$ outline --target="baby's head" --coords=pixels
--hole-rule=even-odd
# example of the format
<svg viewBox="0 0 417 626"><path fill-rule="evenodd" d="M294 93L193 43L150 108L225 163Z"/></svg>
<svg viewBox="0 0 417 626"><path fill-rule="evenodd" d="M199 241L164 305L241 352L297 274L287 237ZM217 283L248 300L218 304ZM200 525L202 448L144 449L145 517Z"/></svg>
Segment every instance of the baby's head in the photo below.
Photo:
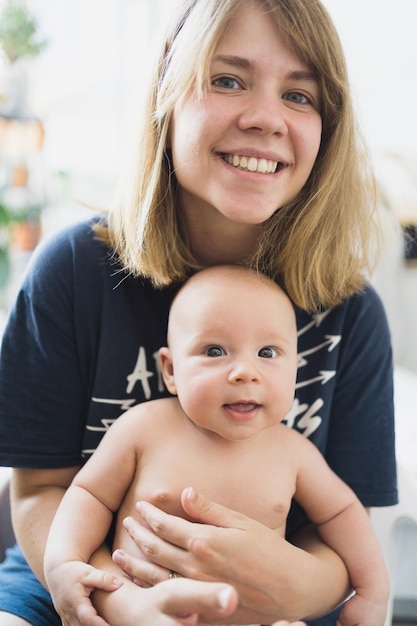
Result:
<svg viewBox="0 0 417 626"><path fill-rule="evenodd" d="M241 322L244 311L250 315L254 324L264 324L268 319L273 325L278 326L286 322L288 334L296 340L295 314L293 306L289 298L279 285L265 275L243 266L237 265L218 265L199 271L184 283L176 295L171 306L168 325L168 345L172 343L175 334L174 330L178 324L184 323L184 330L190 327L190 321L195 319L198 323L198 313L219 312L219 322L227 312ZM259 298L265 297L270 302L271 308L261 308Z"/></svg>
<svg viewBox="0 0 417 626"><path fill-rule="evenodd" d="M192 420L205 428L218 432L218 423L226 420L217 420L216 424L207 426L210 421L208 416L225 409L228 417L233 413L232 422L242 428L252 424L259 430L284 419L292 405L297 367L297 335L294 308L287 295L274 281L252 270L239 266L217 266L197 272L181 287L172 304L168 328L168 346L160 351L162 371L168 390L178 396L183 409ZM260 420L249 420L251 405L257 405L252 411L265 417Z"/></svg>

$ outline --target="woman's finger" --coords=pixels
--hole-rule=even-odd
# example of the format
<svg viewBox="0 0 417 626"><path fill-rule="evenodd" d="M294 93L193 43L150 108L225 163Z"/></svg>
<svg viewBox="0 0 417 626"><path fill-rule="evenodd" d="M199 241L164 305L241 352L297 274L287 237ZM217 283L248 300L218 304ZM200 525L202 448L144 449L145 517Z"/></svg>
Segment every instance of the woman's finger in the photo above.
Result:
<svg viewBox="0 0 417 626"><path fill-rule="evenodd" d="M192 519L201 523L212 525L217 527L238 529L250 526L254 521L240 513L227 508L212 501L197 493L193 488L189 487L184 489L181 496L181 503L184 510Z"/></svg>
<svg viewBox="0 0 417 626"><path fill-rule="evenodd" d="M153 586L169 579L170 572L167 568L159 566L160 565L133 556L121 550L115 550L112 555L112 558L115 564L119 566L133 581L137 585L144 588L153 587Z"/></svg>
<svg viewBox="0 0 417 626"><path fill-rule="evenodd" d="M168 541L179 548L186 550L189 548L190 539L194 536L194 528L196 524L179 517L166 513L155 506L147 502L140 501L136 504L136 508L144 523L141 528L137 528L134 519L128 518L123 522L130 535L132 530L138 538L139 536L141 541L140 545L142 550L142 542L146 542L147 535L147 531L151 530L153 534ZM149 546L145 546L148 550L152 550L153 546L151 542Z"/></svg>

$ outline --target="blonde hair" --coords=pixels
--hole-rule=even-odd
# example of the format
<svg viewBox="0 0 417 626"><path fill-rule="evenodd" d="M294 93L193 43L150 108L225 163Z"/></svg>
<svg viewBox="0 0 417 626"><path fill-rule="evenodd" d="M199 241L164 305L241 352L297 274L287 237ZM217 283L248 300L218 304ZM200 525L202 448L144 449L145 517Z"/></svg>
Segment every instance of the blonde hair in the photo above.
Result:
<svg viewBox="0 0 417 626"><path fill-rule="evenodd" d="M375 210L374 180L355 120L342 47L330 17L319 0L254 0L261 2L276 20L283 38L292 51L311 67L317 76L322 98L322 138L318 157L307 182L296 198L276 211L264 224L258 248L252 257L242 262L268 275L281 284L295 303L308 311L332 307L362 288L374 266L379 248L381 232ZM172 24L156 67L144 112L133 176L125 188L124 196L110 214L105 235L122 267L133 275L148 277L157 288L185 279L192 271L203 269L194 256L182 228L176 205L176 183L166 145L173 108L180 97L194 90L196 97L202 97L209 86L210 64L217 43L229 21L249 0L185 0L176 21Z"/></svg>

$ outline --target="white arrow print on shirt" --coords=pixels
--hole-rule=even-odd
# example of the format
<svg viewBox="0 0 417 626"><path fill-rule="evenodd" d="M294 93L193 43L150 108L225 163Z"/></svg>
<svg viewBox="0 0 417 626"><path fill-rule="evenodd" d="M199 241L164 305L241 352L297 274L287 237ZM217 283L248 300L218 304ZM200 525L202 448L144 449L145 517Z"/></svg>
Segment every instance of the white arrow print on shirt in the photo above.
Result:
<svg viewBox="0 0 417 626"><path fill-rule="evenodd" d="M308 363L308 361L302 357L312 354L317 352L323 348L327 348L330 353L339 343L341 339L341 335L325 335L325 341L321 344L309 349L299 353L298 356L298 367L302 367Z"/></svg>
<svg viewBox="0 0 417 626"><path fill-rule="evenodd" d="M130 408L135 404L136 400L135 398L129 398L117 400L118 399L111 399L92 397L92 401L99 403L115 405L119 405L122 411L126 411Z"/></svg>
<svg viewBox="0 0 417 626"><path fill-rule="evenodd" d="M309 330L314 327L319 327L325 318L332 310L333 309L329 309L319 314L315 315L311 322L310 321L307 325L302 328L298 330L297 335L300 336Z"/></svg>
<svg viewBox="0 0 417 626"><path fill-rule="evenodd" d="M100 420L103 426L96 426L87 425L85 429L94 432L104 432L108 431L111 426L115 421L115 419L102 419Z"/></svg>
<svg viewBox="0 0 417 626"><path fill-rule="evenodd" d="M321 382L322 385L326 384L329 380L335 376L336 372L337 371L319 371L319 376L316 377L308 380L297 383L295 387L296 389L307 386L313 384L317 382Z"/></svg>

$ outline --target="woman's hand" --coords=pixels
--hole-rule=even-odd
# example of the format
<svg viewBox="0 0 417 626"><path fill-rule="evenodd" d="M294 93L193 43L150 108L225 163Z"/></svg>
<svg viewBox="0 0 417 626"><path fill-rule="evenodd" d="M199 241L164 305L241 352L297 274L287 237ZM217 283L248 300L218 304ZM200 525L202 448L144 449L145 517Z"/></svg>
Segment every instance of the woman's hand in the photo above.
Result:
<svg viewBox="0 0 417 626"><path fill-rule="evenodd" d="M182 505L187 515L200 523L190 522L167 514L145 502L138 503L138 510L147 527L137 523L131 518L126 519L126 526L131 537L142 551L147 561L141 561L119 551L114 554L114 561L130 576L145 586L153 585L167 579L171 570L187 578L208 581L224 581L236 587L240 600L238 609L233 616L234 622L247 621L262 623L270 623L277 619L297 620L302 616L316 617L334 608L344 597L348 590L348 578L342 560L314 535L302 539L307 551L292 545L272 530L253 520L214 503L197 494L191 489L185 489L182 495Z"/></svg>

